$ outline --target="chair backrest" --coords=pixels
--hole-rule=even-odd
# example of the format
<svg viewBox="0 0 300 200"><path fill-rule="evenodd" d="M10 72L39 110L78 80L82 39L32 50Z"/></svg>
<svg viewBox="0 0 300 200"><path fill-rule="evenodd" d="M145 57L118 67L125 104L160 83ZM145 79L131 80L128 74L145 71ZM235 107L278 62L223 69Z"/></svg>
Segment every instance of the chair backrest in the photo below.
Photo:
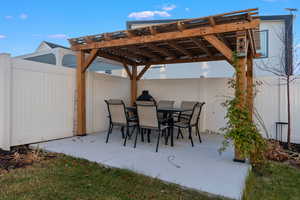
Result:
<svg viewBox="0 0 300 200"><path fill-rule="evenodd" d="M110 99L105 101L108 107L109 116L112 123L119 124L126 124L127 122L127 116L125 108L125 105L123 101L118 99Z"/></svg>
<svg viewBox="0 0 300 200"><path fill-rule="evenodd" d="M197 103L198 103L200 102L192 101L182 101L181 104L181 108L184 109L188 109L192 110ZM191 115L192 113L192 111L184 111L186 112L182 112L181 114L186 115Z"/></svg>
<svg viewBox="0 0 300 200"><path fill-rule="evenodd" d="M158 103L157 107L160 108L173 108L174 106L175 101L165 100L160 100Z"/></svg>
<svg viewBox="0 0 300 200"><path fill-rule="evenodd" d="M199 103L197 103L194 105L192 113L190 117L190 125L193 125L198 124L199 119L202 108L205 103L203 102Z"/></svg>
<svg viewBox="0 0 300 200"><path fill-rule="evenodd" d="M157 107L154 101L138 101L136 102L137 108L137 113L139 124L140 127L159 128L158 118L157 111Z"/></svg>

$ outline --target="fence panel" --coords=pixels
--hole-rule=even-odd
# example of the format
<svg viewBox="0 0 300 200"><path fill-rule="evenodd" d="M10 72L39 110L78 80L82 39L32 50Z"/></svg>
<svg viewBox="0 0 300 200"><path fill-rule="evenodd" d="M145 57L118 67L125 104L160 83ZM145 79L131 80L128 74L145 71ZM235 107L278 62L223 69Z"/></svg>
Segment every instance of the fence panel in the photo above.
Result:
<svg viewBox="0 0 300 200"><path fill-rule="evenodd" d="M55 139L73 136L73 114L75 81L74 78L75 76L74 69L66 68L30 61L18 59L12 59L12 110L11 133L11 146Z"/></svg>

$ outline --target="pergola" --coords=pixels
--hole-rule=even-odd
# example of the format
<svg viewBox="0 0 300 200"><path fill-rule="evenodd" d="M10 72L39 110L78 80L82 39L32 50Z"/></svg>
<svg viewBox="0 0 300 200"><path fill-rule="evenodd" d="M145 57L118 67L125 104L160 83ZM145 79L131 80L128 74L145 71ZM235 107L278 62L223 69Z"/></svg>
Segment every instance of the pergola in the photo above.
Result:
<svg viewBox="0 0 300 200"><path fill-rule="evenodd" d="M253 58L259 56L256 51L259 46L259 36L258 32L260 22L258 16L258 8L238 11L211 16L198 18L188 19L175 22L156 25L133 29L69 39L71 45L73 50L77 51L77 119L78 123L77 130L77 135L86 135L85 73L89 66L97 56L117 61L122 63L131 81L131 103L135 102L137 95L137 83L151 66L151 65L180 63L201 62L225 60L235 68L236 72L236 81L237 87L241 92L236 92L237 97L239 98L242 105L248 107L252 118L253 108ZM145 66L138 74L137 66Z"/></svg>

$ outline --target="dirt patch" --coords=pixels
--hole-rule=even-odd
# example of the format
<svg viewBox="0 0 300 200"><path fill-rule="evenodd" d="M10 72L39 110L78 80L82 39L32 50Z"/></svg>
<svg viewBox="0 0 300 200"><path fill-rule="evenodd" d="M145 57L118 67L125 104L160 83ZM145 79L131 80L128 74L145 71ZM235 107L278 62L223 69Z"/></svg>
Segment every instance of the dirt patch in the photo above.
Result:
<svg viewBox="0 0 300 200"><path fill-rule="evenodd" d="M13 169L24 167L30 165L31 165L35 162L39 162L43 160L51 158L56 157L55 154L47 153L42 151L38 149L36 150L30 149L28 145L24 145L22 146L13 147L12 146L11 151L4 151L0 149L0 174L2 173L6 173Z"/></svg>
<svg viewBox="0 0 300 200"><path fill-rule="evenodd" d="M280 162L284 162L296 167L300 168L300 154L298 150L297 152L297 148L296 145L293 145L291 149L292 150L285 148L284 144L281 143L275 140L268 140L268 147L266 153L266 158L270 160Z"/></svg>

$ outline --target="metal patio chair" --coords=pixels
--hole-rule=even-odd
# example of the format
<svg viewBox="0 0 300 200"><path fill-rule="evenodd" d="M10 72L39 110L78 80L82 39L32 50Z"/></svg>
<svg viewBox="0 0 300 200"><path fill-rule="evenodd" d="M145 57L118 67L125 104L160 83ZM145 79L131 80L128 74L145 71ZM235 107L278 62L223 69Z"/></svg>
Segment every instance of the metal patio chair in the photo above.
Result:
<svg viewBox="0 0 300 200"><path fill-rule="evenodd" d="M161 108L174 108L174 105L175 101L165 100L160 100L157 105L158 109ZM170 116L167 116L167 113L159 112L158 115L159 121L167 121L167 118Z"/></svg>
<svg viewBox="0 0 300 200"><path fill-rule="evenodd" d="M168 128L168 126L164 125L159 121L157 109L155 102L147 101L138 101L136 102L137 108L138 124L139 128L136 134L134 146L135 149L136 147L137 139L139 134L141 133L142 141L143 139L143 132L141 132L142 128L144 130L149 130L158 131L158 135L156 147L156 152L158 152L158 150L160 139L162 133L166 133L166 131ZM148 135L148 140L150 139L149 133Z"/></svg>
<svg viewBox="0 0 300 200"><path fill-rule="evenodd" d="M121 127L122 137L122 138L125 138L124 143L123 145L126 146L127 137L129 137L131 136L129 130L131 128L133 128L137 126L138 124L136 120L134 119L129 118L129 116L126 110L126 109L125 105L123 101L118 99L111 99L109 100L105 100L106 103L108 108L109 116L109 128L106 139L106 143L108 143L109 137L110 133L111 134L114 127L114 126L118 126ZM124 128L126 128L126 132L125 137L124 136Z"/></svg>
<svg viewBox="0 0 300 200"><path fill-rule="evenodd" d="M188 121L192 113L192 111L184 111L186 112L182 112L176 115L174 115L175 118L175 122L184 121ZM181 104L180 108L184 109L188 109L192 110L195 104L200 103L196 101L182 101ZM177 136L177 140L178 139L180 134L183 139L183 135L180 129Z"/></svg>
<svg viewBox="0 0 300 200"><path fill-rule="evenodd" d="M196 128L196 132L198 136L200 144L202 142L200 134L198 125L201 112L202 108L205 103L203 102L201 103L197 103L193 106L193 110L192 110L191 114L187 120L182 120L175 123L174 122L174 127L177 127L178 129L178 135L182 128L188 128L189 132L189 138L191 141L192 146L194 146L192 135L192 128L194 127Z"/></svg>

